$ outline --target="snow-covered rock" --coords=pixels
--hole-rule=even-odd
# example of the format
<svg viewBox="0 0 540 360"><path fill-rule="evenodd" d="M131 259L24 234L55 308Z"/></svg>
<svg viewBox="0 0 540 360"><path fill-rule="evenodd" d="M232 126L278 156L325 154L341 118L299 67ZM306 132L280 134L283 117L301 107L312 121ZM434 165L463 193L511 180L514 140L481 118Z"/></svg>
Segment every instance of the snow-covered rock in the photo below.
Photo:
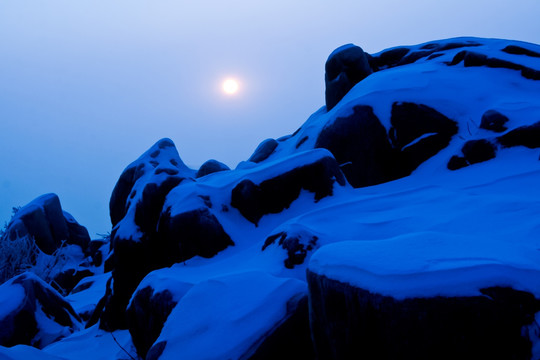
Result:
<svg viewBox="0 0 540 360"><path fill-rule="evenodd" d="M68 302L55 290L34 274L29 272L20 275L1 285L0 286L0 346L11 346L19 344L31 345L37 348L41 348L71 334L82 327L81 320Z"/></svg>
<svg viewBox="0 0 540 360"><path fill-rule="evenodd" d="M12 240L26 236L32 237L40 250L49 255L59 248L63 241L69 244L79 245L85 251L90 239L87 229L79 224L77 222L72 215L62 210L59 198L56 194L50 193L41 196L35 199L17 211L8 225L6 232L7 238Z"/></svg>

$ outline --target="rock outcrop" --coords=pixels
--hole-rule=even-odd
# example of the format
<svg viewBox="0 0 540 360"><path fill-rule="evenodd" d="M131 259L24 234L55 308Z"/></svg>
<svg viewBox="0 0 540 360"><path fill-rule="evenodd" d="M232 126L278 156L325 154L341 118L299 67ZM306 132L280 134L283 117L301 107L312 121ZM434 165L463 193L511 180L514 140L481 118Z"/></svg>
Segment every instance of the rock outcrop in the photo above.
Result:
<svg viewBox="0 0 540 360"><path fill-rule="evenodd" d="M352 44L347 44L335 50L329 57L325 64L326 106L328 111L335 107L338 102L342 99L353 86L368 76L374 71L370 67L368 55L359 47Z"/></svg>
<svg viewBox="0 0 540 360"><path fill-rule="evenodd" d="M0 345L9 347L19 344L31 345L38 348L43 348L49 344L69 335L82 327L81 320L68 302L55 290L34 274L27 272L14 278L0 286L0 302L2 306L0 310Z"/></svg>
<svg viewBox="0 0 540 360"><path fill-rule="evenodd" d="M77 223L73 216L62 210L59 198L56 194L51 193L40 196L17 211L10 222L6 230L6 235L8 239L13 240L26 236L32 237L40 250L46 254L50 255L56 251L63 243L79 245L85 252L90 241L90 237L86 228Z"/></svg>

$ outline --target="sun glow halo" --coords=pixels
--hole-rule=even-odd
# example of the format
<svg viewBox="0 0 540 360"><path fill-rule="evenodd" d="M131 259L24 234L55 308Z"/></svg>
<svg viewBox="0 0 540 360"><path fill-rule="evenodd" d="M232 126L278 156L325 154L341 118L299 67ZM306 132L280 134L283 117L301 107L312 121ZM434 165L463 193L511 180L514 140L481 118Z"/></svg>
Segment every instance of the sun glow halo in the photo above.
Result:
<svg viewBox="0 0 540 360"><path fill-rule="evenodd" d="M239 89L239 84L237 80L231 78L227 78L222 84L222 88L225 94L229 95L233 95L237 93Z"/></svg>

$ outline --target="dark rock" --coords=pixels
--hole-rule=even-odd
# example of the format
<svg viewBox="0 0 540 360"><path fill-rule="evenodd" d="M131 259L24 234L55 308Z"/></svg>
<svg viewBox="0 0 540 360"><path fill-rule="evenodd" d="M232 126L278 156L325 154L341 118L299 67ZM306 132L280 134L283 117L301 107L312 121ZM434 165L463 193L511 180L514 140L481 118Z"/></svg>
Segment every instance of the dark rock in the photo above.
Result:
<svg viewBox="0 0 540 360"><path fill-rule="evenodd" d="M167 341L160 341L152 346L150 350L148 352L146 358L146 360L158 360L161 356L167 344Z"/></svg>
<svg viewBox="0 0 540 360"><path fill-rule="evenodd" d="M528 126L522 126L512 130L501 136L497 138L498 142L504 147L523 146L530 148L540 148L540 122L538 122Z"/></svg>
<svg viewBox="0 0 540 360"><path fill-rule="evenodd" d="M306 233L295 233L289 234L286 232L282 232L270 236L266 239L262 249L263 251L269 246L273 244L278 240L278 245L287 251L287 257L284 261L285 268L291 269L298 265L303 264L308 253L318 248L318 237L314 235Z"/></svg>
<svg viewBox="0 0 540 360"><path fill-rule="evenodd" d="M540 58L540 53L515 45L509 45L502 49L502 51L510 54L519 55L527 55L525 56Z"/></svg>
<svg viewBox="0 0 540 360"><path fill-rule="evenodd" d="M521 72L521 75L527 79L539 81L540 79L540 72L539 70L535 70L530 68L524 67Z"/></svg>
<svg viewBox="0 0 540 360"><path fill-rule="evenodd" d="M428 57L429 55L433 54L434 50L424 50L426 51L419 50L421 51L415 51L411 52L401 59L401 60L397 65L397 66L401 66L413 63L417 61L422 58Z"/></svg>
<svg viewBox="0 0 540 360"><path fill-rule="evenodd" d="M305 136L301 138L297 143L295 147L297 148L295 149L297 149L308 140L309 137L307 136Z"/></svg>
<svg viewBox="0 0 540 360"><path fill-rule="evenodd" d="M176 305L172 295L167 289L161 292L156 292L149 286L136 291L127 310L128 327L134 344L140 357L144 359L161 332L164 324L172 310Z"/></svg>
<svg viewBox="0 0 540 360"><path fill-rule="evenodd" d="M88 246L90 242L90 237L87 229L83 226L78 223L72 215L65 211L63 211L64 218L65 218L68 229L68 238L66 239L66 243L80 246L83 251L87 251Z"/></svg>
<svg viewBox="0 0 540 360"><path fill-rule="evenodd" d="M400 175L404 176L408 175L422 163L439 152L448 145L453 135L457 133L458 128L456 122L448 118L434 109L424 105L406 102L402 103L397 102L392 105L390 136L395 148L400 151Z"/></svg>
<svg viewBox="0 0 540 360"><path fill-rule="evenodd" d="M448 170L456 170L469 166L468 162L465 158L460 156L456 155L452 156L447 165Z"/></svg>
<svg viewBox="0 0 540 360"><path fill-rule="evenodd" d="M484 139L479 140L473 140L467 141L464 145L462 149L462 153L464 154L465 158L469 164L473 164L486 161L495 158L496 154L495 151L496 149L494 144Z"/></svg>
<svg viewBox="0 0 540 360"><path fill-rule="evenodd" d="M333 187L335 182L343 186L346 182L341 171L334 158L325 155L316 161L294 169L264 181L257 185L248 179L244 179L236 185L231 194L231 205L239 210L244 217L256 225L263 215L280 212L289 207L292 202L297 199L302 189L313 192L316 201L333 194Z"/></svg>
<svg viewBox="0 0 540 360"><path fill-rule="evenodd" d="M31 345L38 348L42 348L51 343L79 329L81 325L79 317L68 302L52 288L32 273L23 273L0 286L0 296L16 298L17 304L13 304L13 298L9 301L14 305L12 310L0 320L0 345L9 347L19 344ZM54 322L56 326L51 326L50 322ZM6 300L1 302L6 305Z"/></svg>
<svg viewBox="0 0 540 360"><path fill-rule="evenodd" d="M373 71L370 66L367 54L359 47L352 44L346 44L334 50L327 60L325 67L326 103L326 107L328 111L332 109L348 92L351 88L366 77L370 75Z"/></svg>
<svg viewBox="0 0 540 360"><path fill-rule="evenodd" d="M86 277L92 276L95 274L88 269L85 269L78 271L74 269L67 269L57 274L52 281L51 286L61 294L65 296L70 293L81 280Z"/></svg>
<svg viewBox="0 0 540 360"><path fill-rule="evenodd" d="M211 159L211 160L206 161L199 169L196 175L196 178L198 178L217 172L230 170L230 168L226 165L216 160Z"/></svg>
<svg viewBox="0 0 540 360"><path fill-rule="evenodd" d="M249 161L253 162L258 163L268 158L274 151L278 145L278 142L274 139L265 139L261 144L260 143L254 152L248 160Z"/></svg>
<svg viewBox="0 0 540 360"><path fill-rule="evenodd" d="M88 247L88 253L89 255L92 259L92 265L96 266L98 267L102 265L103 259L106 255L106 246L109 242L105 240L91 240Z"/></svg>
<svg viewBox="0 0 540 360"><path fill-rule="evenodd" d="M33 238L38 248L45 253L49 255L53 254L60 246L64 242L79 245L85 251L90 239L86 228L78 224L76 220L68 213L62 210L59 198L56 194L51 193L40 196L19 210L13 217L6 230L7 237L12 240L25 236L29 236Z"/></svg>
<svg viewBox="0 0 540 360"><path fill-rule="evenodd" d="M466 67L483 66L487 65L488 58L486 55L466 50L463 50L455 55L453 59L450 63L450 65L456 65L462 61L464 62L464 66Z"/></svg>
<svg viewBox="0 0 540 360"><path fill-rule="evenodd" d="M374 57L374 62L377 68L381 69L390 68L396 66L407 53L409 53L410 49L406 47L401 47L395 48L382 52L379 56Z"/></svg>
<svg viewBox="0 0 540 360"><path fill-rule="evenodd" d="M167 207L164 211L160 220L159 235L160 233L160 251L156 258L155 262L160 263L159 267L169 266L175 263L184 261L195 256L210 258L234 243L224 229L217 219L207 207L202 207L197 209L185 211L171 216L171 208Z"/></svg>
<svg viewBox="0 0 540 360"><path fill-rule="evenodd" d="M310 297L310 314L312 335L318 359L337 359L356 358L381 359L531 359L531 342L523 333L523 327L533 323L535 314L540 308L538 300L528 293L507 288L494 287L482 290L482 296L414 298L400 300L370 292L308 271L307 277Z"/></svg>
<svg viewBox="0 0 540 360"><path fill-rule="evenodd" d="M353 108L353 114L346 117L339 117L324 127L317 138L315 148L325 148L331 151L350 184L355 187L369 186L385 182L396 178L395 153L390 143L385 129L373 112L373 109L369 106L358 105Z"/></svg>
<svg viewBox="0 0 540 360"><path fill-rule="evenodd" d="M482 116L480 128L497 132L503 132L507 130L505 124L510 120L506 116L495 110L487 110Z"/></svg>
<svg viewBox="0 0 540 360"><path fill-rule="evenodd" d="M276 359L291 360L303 359L307 360L311 359L315 359L314 349L310 334L308 300L307 296L292 298L287 304L287 313L285 319L281 322L265 336L263 341L249 357L249 360L272 360Z"/></svg>

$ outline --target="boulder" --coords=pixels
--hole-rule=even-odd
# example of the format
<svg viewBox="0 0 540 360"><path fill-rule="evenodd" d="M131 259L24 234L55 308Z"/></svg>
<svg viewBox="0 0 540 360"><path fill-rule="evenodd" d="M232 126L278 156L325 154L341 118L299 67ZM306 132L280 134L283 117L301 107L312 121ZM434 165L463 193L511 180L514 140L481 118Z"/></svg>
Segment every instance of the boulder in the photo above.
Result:
<svg viewBox="0 0 540 360"><path fill-rule="evenodd" d="M236 207L245 218L256 225L264 215L278 213L289 207L293 201L297 199L302 189L312 192L316 201L333 194L334 183L344 186L346 181L334 158L329 153L311 160L312 162L301 165L285 172L257 183L248 178L241 181L232 189L231 198L231 206Z"/></svg>
<svg viewBox="0 0 540 360"><path fill-rule="evenodd" d="M450 159L447 165L448 170L456 170L469 166L468 162L467 161L463 156L453 155Z"/></svg>
<svg viewBox="0 0 540 360"><path fill-rule="evenodd" d="M113 284L113 290L105 303L100 325L104 328L111 330L126 327L124 312L131 296L141 279L151 271L160 267L171 265L170 256L160 260L159 255L163 253L157 232L158 223L166 197L169 191L188 178L192 178L195 174L181 160L174 144L170 139L162 139L155 144L138 159L128 166L122 174L113 191L110 202L110 214L113 227L111 234L111 251L108 266L112 268Z"/></svg>
<svg viewBox="0 0 540 360"><path fill-rule="evenodd" d="M289 231L282 231L267 237L262 248L262 252L269 246L274 245L283 248L287 254L287 258L283 261L286 268L291 269L298 265L303 264L308 254L318 248L318 237L303 229L299 230L289 229Z"/></svg>
<svg viewBox="0 0 540 360"><path fill-rule="evenodd" d="M172 310L177 304L170 291L166 290L159 292L155 292L151 285L136 291L131 301L126 313L128 321L128 327L134 344L140 357L144 359L157 338L160 334L164 324Z"/></svg>
<svg viewBox="0 0 540 360"><path fill-rule="evenodd" d="M354 107L351 115L339 117L327 124L318 135L315 147L328 149L334 156L350 184L355 187L361 187L373 185L395 179L398 173L395 162L396 154L389 141L386 130L374 113L370 106L360 105Z"/></svg>
<svg viewBox="0 0 540 360"><path fill-rule="evenodd" d="M531 57L540 58L540 53L520 46L514 45L509 45L502 49L502 51L510 54L519 55L523 55Z"/></svg>
<svg viewBox="0 0 540 360"><path fill-rule="evenodd" d="M316 359L309 325L309 319L308 296L299 296L291 299L287 302L287 312L283 320L268 333L264 337L261 343L255 346L249 358L251 360L269 360L278 359L289 360L306 359L304 360Z"/></svg>
<svg viewBox="0 0 540 360"><path fill-rule="evenodd" d="M176 213L173 205L169 205L163 211L159 227L160 245L161 249L158 261L162 263L161 267L168 266L174 263L184 261L195 256L210 258L234 243L224 229L209 207L204 206L194 209L187 210Z"/></svg>
<svg viewBox="0 0 540 360"><path fill-rule="evenodd" d="M482 116L481 121L480 128L496 132L503 132L507 130L507 127L504 125L510 120L506 116L495 110L487 110Z"/></svg>
<svg viewBox="0 0 540 360"><path fill-rule="evenodd" d="M305 352L305 356L297 357L309 359L311 343L307 324L305 283L300 280L275 277L259 270L228 274L202 281L194 285L180 300L169 315L160 335L148 353L147 359L176 359L179 353L185 359L249 359L252 355L256 359L265 359L272 354L285 356L277 356L272 358L292 359L288 354ZM262 351L256 351L263 345ZM290 346L297 346L296 350Z"/></svg>
<svg viewBox="0 0 540 360"><path fill-rule="evenodd" d="M199 169L196 175L196 178L198 178L217 172L230 170L230 168L226 165L216 160L211 159L211 160L206 161Z"/></svg>
<svg viewBox="0 0 540 360"><path fill-rule="evenodd" d="M376 359L490 359L531 359L531 343L521 330L534 321L534 314L540 309L539 302L529 293L508 288L495 287L482 289L479 296L434 297L397 300L392 297L378 294L309 272L307 276L310 291L310 312L312 333L318 358L323 359L365 358Z"/></svg>
<svg viewBox="0 0 540 360"><path fill-rule="evenodd" d="M457 123L434 109L422 104L406 102L396 102L392 105L390 137L395 148L400 152L399 159L400 168L398 171L399 177L408 175L421 164L428 159L435 155L449 144L451 139L458 131Z"/></svg>
<svg viewBox="0 0 540 360"><path fill-rule="evenodd" d="M496 154L496 149L494 144L484 138L479 140L470 140L465 143L462 149L462 153L469 164L473 164L486 161L495 158Z"/></svg>
<svg viewBox="0 0 540 360"><path fill-rule="evenodd" d="M46 254L51 255L59 248L63 241L69 244L79 245L85 252L90 240L87 229L78 224L76 220L68 213L62 210L59 198L56 194L50 193L41 196L37 198L17 211L8 225L6 231L7 237L12 240L26 236L32 237L40 250Z"/></svg>
<svg viewBox="0 0 540 360"><path fill-rule="evenodd" d="M258 146L254 152L248 160L249 161L253 162L258 163L268 158L274 151L278 145L278 142L274 139L270 138L265 140L260 144Z"/></svg>
<svg viewBox="0 0 540 360"><path fill-rule="evenodd" d="M37 348L41 348L66 336L81 328L81 320L68 302L64 300L58 292L44 282L33 273L23 273L0 286L0 302L1 306L0 313L0 345L9 347L19 344L31 345Z"/></svg>
<svg viewBox="0 0 540 360"><path fill-rule="evenodd" d="M367 54L359 47L352 44L347 44L338 48L331 53L325 65L326 107L328 111L332 109L348 92L351 88L366 77L370 75L373 71L370 66Z"/></svg>
<svg viewBox="0 0 540 360"><path fill-rule="evenodd" d="M497 138L497 141L504 147L524 146L530 148L540 148L540 121L531 125L523 126L516 128Z"/></svg>

